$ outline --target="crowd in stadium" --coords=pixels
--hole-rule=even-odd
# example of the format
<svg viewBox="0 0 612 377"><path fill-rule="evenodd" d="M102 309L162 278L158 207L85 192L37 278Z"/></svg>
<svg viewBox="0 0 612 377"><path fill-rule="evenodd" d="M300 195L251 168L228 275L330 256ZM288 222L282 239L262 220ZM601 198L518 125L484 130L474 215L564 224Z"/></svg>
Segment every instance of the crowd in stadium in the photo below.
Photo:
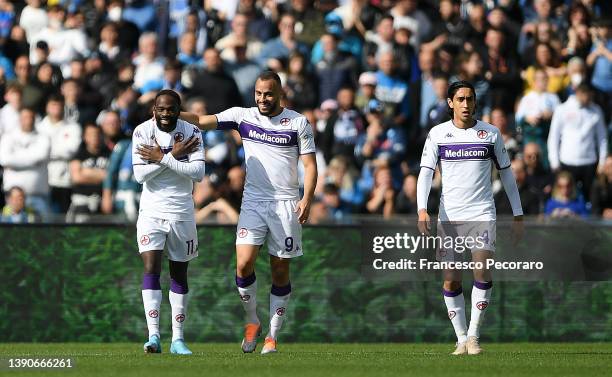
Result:
<svg viewBox="0 0 612 377"><path fill-rule="evenodd" d="M309 222L348 221L356 214L398 215L416 213L416 181L423 144L431 127L450 119L445 95L449 83L468 79L477 89L477 117L499 128L511 157L525 215L612 219L612 158L610 151L612 96L612 2L601 0L265 0L148 1L134 0L42 0L0 1L0 165L3 170L2 222L25 222L53 220L84 222L116 218L135 221L141 187L133 178L131 159L131 131L151 116L152 100L160 89L173 89L182 95L184 109L198 114L213 114L234 106L254 106L254 79L264 70L270 69L280 74L286 94L284 105L306 115L315 130L319 180ZM237 220L244 182L244 155L238 133L210 130L204 134L207 177L195 188L196 220L231 223ZM512 214L507 199L494 173L498 214ZM428 211L436 214L439 197L432 193ZM439 191L439 178L435 178L434 189Z"/></svg>

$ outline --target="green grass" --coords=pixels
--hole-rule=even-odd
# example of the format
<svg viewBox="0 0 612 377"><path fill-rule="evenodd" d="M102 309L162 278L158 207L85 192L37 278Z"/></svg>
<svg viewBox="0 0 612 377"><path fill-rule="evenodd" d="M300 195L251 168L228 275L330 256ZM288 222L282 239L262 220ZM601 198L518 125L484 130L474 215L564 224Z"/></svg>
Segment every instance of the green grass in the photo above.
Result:
<svg viewBox="0 0 612 377"><path fill-rule="evenodd" d="M13 356L42 357L71 357L75 359L75 367L71 370L34 370L8 371L4 365L0 371L0 376L161 376L201 377L218 376L284 376L288 377L319 376L439 376L451 377L481 375L500 376L609 376L612 365L612 343L510 343L482 344L485 351L483 355L454 357L448 355L452 350L451 344L280 344L279 353L271 355L243 354L237 344L191 344L194 356L177 356L166 353L159 355L144 355L140 344L116 343L106 344L94 343L56 343L46 344L6 343L0 345L0 358L6 366L6 358ZM164 351L168 351L168 343L163 343Z"/></svg>

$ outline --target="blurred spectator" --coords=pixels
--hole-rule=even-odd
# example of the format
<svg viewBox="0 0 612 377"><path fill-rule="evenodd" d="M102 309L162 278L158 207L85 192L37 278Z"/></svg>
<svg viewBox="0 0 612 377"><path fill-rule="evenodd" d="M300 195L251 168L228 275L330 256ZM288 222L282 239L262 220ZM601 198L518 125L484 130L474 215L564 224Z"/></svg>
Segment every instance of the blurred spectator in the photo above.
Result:
<svg viewBox="0 0 612 377"><path fill-rule="evenodd" d="M322 224L329 220L329 212L327 206L320 200L315 198L312 203L310 211L310 215L308 219L308 223L314 225Z"/></svg>
<svg viewBox="0 0 612 377"><path fill-rule="evenodd" d="M102 184L102 197L100 205L100 209L103 214L117 214L131 222L135 222L138 214L138 204L140 200L140 194L142 187L135 179L133 173L131 148L132 144L131 139L121 139L112 150L108 163L106 171L106 176ZM107 114L112 116L113 112Z"/></svg>
<svg viewBox="0 0 612 377"><path fill-rule="evenodd" d="M5 223L32 223L38 221L38 217L34 210L26 206L26 196L23 190L19 187L14 187L7 191L6 204L3 208L1 217L0 215L0 222Z"/></svg>
<svg viewBox="0 0 612 377"><path fill-rule="evenodd" d="M590 21L590 16L586 7L581 2L573 2L568 12L568 21L569 25L566 36L567 42L562 51L562 55L567 58L577 56L585 59L589 53L592 45L592 39L589 31Z"/></svg>
<svg viewBox="0 0 612 377"><path fill-rule="evenodd" d="M337 98L338 110L332 114L328 120L320 143L320 147L323 152L327 162L331 161L331 158L335 156L346 156L351 162L354 158L354 150L360 134L362 134L365 128L362 117L358 109L355 108L354 103L355 94L353 88L343 88L338 91Z"/></svg>
<svg viewBox="0 0 612 377"><path fill-rule="evenodd" d="M247 15L238 12L231 21L231 32L216 42L215 48L221 52L221 58L226 61L231 62L235 62L237 59L234 48L238 47L246 47L245 55L250 60L255 60L259 55L263 46L262 42L253 36L248 34L249 19Z"/></svg>
<svg viewBox="0 0 612 377"><path fill-rule="evenodd" d="M313 8L313 0L290 0L290 6L289 13L293 15L296 21L296 39L299 41L304 43L309 46L313 45L325 31L323 19L323 13Z"/></svg>
<svg viewBox="0 0 612 377"><path fill-rule="evenodd" d="M541 195L542 200L550 195L554 178L544 166L542 162L543 158L540 146L536 143L526 143L523 150L523 158L526 168L528 185L535 187Z"/></svg>
<svg viewBox="0 0 612 377"><path fill-rule="evenodd" d="M280 71L283 64L288 58L291 52L297 51L307 57L309 56L309 50L307 46L301 42L297 41L295 37L295 18L289 14L283 14L278 23L279 37L270 40L264 44L258 59L260 65L265 68L270 68L276 71Z"/></svg>
<svg viewBox="0 0 612 377"><path fill-rule="evenodd" d="M67 79L62 84L61 89L61 93L64 97L65 102L64 105L64 117L67 122L82 124L95 121L97 114L97 109L86 102L86 98L84 98L81 85L79 81L75 79Z"/></svg>
<svg viewBox="0 0 612 377"><path fill-rule="evenodd" d="M20 85L16 83L8 85L5 90L4 99L6 103L0 110L0 140L4 134L7 134L18 128L15 126L19 124L19 111L22 105L22 89Z"/></svg>
<svg viewBox="0 0 612 377"><path fill-rule="evenodd" d="M377 80L375 72L363 72L359 77L358 83L359 85L359 89L356 95L355 105L360 111L365 113L369 104L370 100L375 99L375 91L377 84Z"/></svg>
<svg viewBox="0 0 612 377"><path fill-rule="evenodd" d="M537 64L537 51L536 47L541 44L547 45L556 50L561 50L561 42L555 37L556 31L551 23L547 21L542 21L535 24L535 32L529 32L526 34L521 34L519 39L518 52L521 57L521 64L525 67Z"/></svg>
<svg viewBox="0 0 612 377"><path fill-rule="evenodd" d="M551 120L555 111L560 104L559 99L556 94L552 93L547 90L548 84L548 77L546 73L543 69L537 69L534 73L534 82L533 89L528 92L520 101L515 115L517 126L521 133L523 145L533 142L537 143L544 154L547 155L547 140L551 124ZM543 161L545 167L548 167L547 161Z"/></svg>
<svg viewBox="0 0 612 377"><path fill-rule="evenodd" d="M71 204L67 214L67 221L72 222L86 222L92 220L91 215L101 214L102 190L102 184L107 175L106 167L107 168L110 152L103 144L101 130L96 124L86 124L83 133L83 142L73 159L70 162L70 177L72 184Z"/></svg>
<svg viewBox="0 0 612 377"><path fill-rule="evenodd" d="M490 28L486 33L485 42L485 52L483 55L483 60L485 68L485 78L489 82L492 99L494 105L500 105L507 111L511 111L514 106L515 98L520 89L518 65L509 44L507 43L505 34L502 30Z"/></svg>
<svg viewBox="0 0 612 377"><path fill-rule="evenodd" d="M28 43L32 43L34 37L48 25L48 13L42 6L43 0L26 0L27 5L23 9L19 17L19 25L25 30Z"/></svg>
<svg viewBox="0 0 612 377"><path fill-rule="evenodd" d="M519 192L522 207L524 215L536 215L541 213L541 200L538 190L527 182L527 176L526 167L523 161L519 159L513 159L511 165L512 171L516 180ZM512 215L513 212L504 190L501 190L495 194L495 206L498 214Z"/></svg>
<svg viewBox="0 0 612 377"><path fill-rule="evenodd" d="M130 52L124 47L120 45L119 36L119 32L117 24L113 22L109 22L104 25L100 31L100 42L98 48L98 52L105 61L105 63L112 64L116 69L120 63L130 58Z"/></svg>
<svg viewBox="0 0 612 377"><path fill-rule="evenodd" d="M592 188L591 195L592 211L593 215L600 216L606 220L612 220L612 156L607 156L602 172L598 176Z"/></svg>
<svg viewBox="0 0 612 377"><path fill-rule="evenodd" d="M327 123L330 118L338 108L338 102L333 99L329 99L322 102L319 108L315 110L316 123L314 128L317 141L317 148L321 148L323 141L324 137L324 132L327 126Z"/></svg>
<svg viewBox="0 0 612 377"><path fill-rule="evenodd" d="M396 65L393 52L389 51L378 54L378 62L379 70L376 74L377 81L376 94L376 98L384 103L386 110L390 115L393 123L399 126L408 126L404 123L409 119L410 114L409 93L409 89L406 81L396 75Z"/></svg>
<svg viewBox="0 0 612 377"><path fill-rule="evenodd" d="M293 52L290 56L287 71L285 87L284 89L286 98L289 102L289 107L299 112L309 109L315 109L318 103L318 95L317 82L314 76L308 71L306 58L298 52Z"/></svg>
<svg viewBox="0 0 612 377"><path fill-rule="evenodd" d="M579 57L573 57L568 61L567 68L568 72L567 73L570 79L569 85L565 89L563 93L563 99L567 99L571 95L575 93L575 90L579 85L587 80L587 74L586 67L585 63L583 59Z"/></svg>
<svg viewBox="0 0 612 377"><path fill-rule="evenodd" d="M390 218L394 213L395 192L393 188L392 178L390 169L386 166L379 166L374 173L374 184L366 204L366 213L373 214L383 215L384 218Z"/></svg>
<svg viewBox="0 0 612 377"><path fill-rule="evenodd" d="M345 30L342 19L335 11L334 11L327 14L324 19L325 25L325 32L336 36L338 43L338 49L343 52L349 53L357 59L361 59L363 45L361 35L354 35L356 34ZM320 39L313 46L311 54L311 62L315 63L322 59L324 53Z"/></svg>
<svg viewBox="0 0 612 377"><path fill-rule="evenodd" d="M581 196L578 195L572 174L566 171L562 171L557 174L552 191L552 197L546 202L545 209L545 215L555 218L587 217L588 213L584 200Z"/></svg>
<svg viewBox="0 0 612 377"><path fill-rule="evenodd" d="M102 132L102 141L104 145L109 151L113 151L117 143L126 136L122 131L121 126L121 120L119 114L115 111L111 110L109 111L104 111L100 113L95 122L100 128Z"/></svg>
<svg viewBox="0 0 612 377"><path fill-rule="evenodd" d="M543 43L539 43L535 48L535 64L527 68L523 75L525 81L526 91L532 90L535 85L535 72L538 70L544 70L548 78L548 84L546 90L551 93L560 93L569 83L569 78L565 64L561 64L554 49L549 44Z"/></svg>
<svg viewBox="0 0 612 377"><path fill-rule="evenodd" d="M158 56L157 46L158 40L157 34L150 32L141 34L139 41L139 53L133 60L133 62L136 67L134 82L134 86L138 89L142 88L149 81L158 79L163 75L164 69L164 58Z"/></svg>
<svg viewBox="0 0 612 377"><path fill-rule="evenodd" d="M243 13L249 17L249 25L248 34L253 36L262 41L267 41L275 34L273 21L269 19L261 9L257 7L255 0L240 0L238 6L237 13Z"/></svg>
<svg viewBox="0 0 612 377"><path fill-rule="evenodd" d="M338 50L338 41L333 34L327 33L321 37L321 44L323 48L324 54L322 59L315 63L315 68L319 84L319 100L323 101L331 98L335 98L340 88L344 86L348 86L357 81L357 72L358 64L355 58L348 53L342 52Z"/></svg>
<svg viewBox="0 0 612 377"><path fill-rule="evenodd" d="M586 201L589 201L591 186L596 175L597 169L603 169L604 164L608 149L607 136L603 114L599 106L593 102L593 90L588 84L581 84L574 95L556 109L552 117L550 133L548 139L548 155L551 167L555 172L559 169L569 171L573 176Z"/></svg>
<svg viewBox="0 0 612 377"><path fill-rule="evenodd" d="M402 187L395 200L395 205L397 213L402 214L416 214L418 210L417 203L416 195L417 179L414 175L407 175L403 181Z"/></svg>
<svg viewBox="0 0 612 377"><path fill-rule="evenodd" d="M340 191L338 187L333 183L325 183L323 190L323 194L321 199L327 208L328 213L330 218L334 220L339 221L347 219L350 215L352 211L350 203L343 201L340 195Z"/></svg>
<svg viewBox="0 0 612 377"><path fill-rule="evenodd" d="M440 20L434 24L432 28L432 32L435 38L423 46L425 48L436 49L444 44L453 51L458 52L462 50L469 31L469 25L460 16L460 0L439 0L439 8Z"/></svg>
<svg viewBox="0 0 612 377"><path fill-rule="evenodd" d="M64 98L58 95L54 95L48 98L46 109L46 116L37 126L37 131L42 135L47 136L50 140L51 147L50 152L50 160L48 164L48 174L53 213L66 213L70 205L71 188L71 184L69 168L69 162L77 151L81 142L81 127L75 123L67 122L64 118L63 110L64 108Z"/></svg>
<svg viewBox="0 0 612 377"><path fill-rule="evenodd" d="M179 41L178 52L176 58L180 61L183 66L198 66L202 64L202 53L198 53L197 46L197 38L195 33L191 32L186 32L180 37Z"/></svg>
<svg viewBox="0 0 612 377"><path fill-rule="evenodd" d="M470 82L475 87L476 93L476 105L474 118L483 119L489 122L492 103L492 99L490 93L490 87L489 82L484 78L483 62L479 53L475 51L461 54L458 58L458 75L451 78L450 83L457 81L464 80Z"/></svg>
<svg viewBox="0 0 612 377"><path fill-rule="evenodd" d="M612 105L612 33L610 32L612 28L612 20L601 20L597 25L594 37L594 43L591 51L586 60L587 65L592 68L592 76L591 83L597 91L597 102L605 109L607 118L605 119L610 119L610 108Z"/></svg>
<svg viewBox="0 0 612 377"><path fill-rule="evenodd" d="M350 160L343 156L337 156L330 161L326 170L324 179L321 183L331 183L338 187L340 197L342 201L350 204L354 208L359 208L363 205L364 196L363 192L359 191L357 184L357 179L358 173L350 163Z"/></svg>
<svg viewBox="0 0 612 377"><path fill-rule="evenodd" d="M168 59L164 65L163 76L146 81L140 89L140 92L143 93L143 97L148 101L154 99L157 92L163 89L168 89L173 90L181 95L184 94L184 88L181 82L181 74L182 66L180 62L174 59ZM144 101L142 97L140 101Z"/></svg>
<svg viewBox="0 0 612 377"><path fill-rule="evenodd" d="M390 15L385 15L379 20L375 31L367 31L365 34L365 40L366 42L363 49L363 62L365 70L376 70L377 66L376 56L378 52L385 52L393 50L394 34L394 18Z"/></svg>
<svg viewBox="0 0 612 377"><path fill-rule="evenodd" d="M27 196L26 205L34 209L38 215L45 216L49 214L49 189L47 169L47 164L49 160L50 146L49 138L37 132L34 127L37 116L32 108L22 108L19 114L18 126L11 132L3 136L0 145L0 165L4 167L3 178L3 188L6 193L11 187L19 186Z"/></svg>
<svg viewBox="0 0 612 377"><path fill-rule="evenodd" d="M503 138L504 146L511 160L513 160L519 152L519 144L511 131L509 123L508 116L502 108L496 106L491 112L491 124L498 128Z"/></svg>
<svg viewBox="0 0 612 377"><path fill-rule="evenodd" d="M406 27L411 33L411 43L415 49L419 48L421 43L425 42L429 38L432 31L432 23L423 11L417 9L418 1L416 0L398 0L390 12L394 19L394 24L399 26Z"/></svg>
<svg viewBox="0 0 612 377"><path fill-rule="evenodd" d="M39 114L44 114L45 98L43 92L34 83L28 56L23 55L16 58L15 66L16 80L12 82L19 84L22 89L22 106L34 108Z"/></svg>
<svg viewBox="0 0 612 377"><path fill-rule="evenodd" d="M425 129L428 125L429 117L428 111L437 103L437 97L433 87L433 79L435 59L435 52L427 49L420 49L418 56L418 64L421 73L419 79L410 85L411 104L412 116L413 121L417 121L421 129ZM421 143L418 143L421 147L424 143L424 138Z"/></svg>
<svg viewBox="0 0 612 377"><path fill-rule="evenodd" d="M155 6L153 2L142 0L131 0L125 3L128 5L122 10L121 19L134 23L141 32L151 32L155 31L157 24L160 21L157 19Z"/></svg>
<svg viewBox="0 0 612 377"><path fill-rule="evenodd" d="M449 113L449 109L447 99L447 92L449 81L447 77L442 74L434 75L433 82L433 89L436 97L436 101L426 112L428 117L427 126L423 131L422 136L422 142L424 143L425 139L431 128L451 119Z"/></svg>
<svg viewBox="0 0 612 377"><path fill-rule="evenodd" d="M401 77L405 77L409 83L415 82L419 79L420 71L418 65L418 56L413 46L409 43L410 31L404 27L399 27L394 34L394 42L393 49L396 57L397 65L397 74Z"/></svg>
<svg viewBox="0 0 612 377"><path fill-rule="evenodd" d="M223 62L218 51L214 48L210 48L205 51L204 56L206 67L201 71L197 73L193 80L193 84L189 92L191 96L195 95L200 96L206 101L208 111L213 114L218 113L230 107L242 105L242 98L234 79L224 71Z"/></svg>
<svg viewBox="0 0 612 377"><path fill-rule="evenodd" d="M235 59L227 63L227 70L231 75L235 82L242 97L242 101L243 105L248 107L255 106L254 91L257 78L262 71L261 67L253 60L247 57L247 45L235 45L232 49L234 52Z"/></svg>

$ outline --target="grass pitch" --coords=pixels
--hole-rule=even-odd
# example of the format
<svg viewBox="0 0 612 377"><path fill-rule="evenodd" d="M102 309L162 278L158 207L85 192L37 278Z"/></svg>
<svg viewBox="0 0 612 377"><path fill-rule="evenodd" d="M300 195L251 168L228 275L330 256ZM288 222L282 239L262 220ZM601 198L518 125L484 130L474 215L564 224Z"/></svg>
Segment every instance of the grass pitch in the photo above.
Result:
<svg viewBox="0 0 612 377"><path fill-rule="evenodd" d="M0 376L162 376L200 377L219 376L286 376L290 377L313 376L440 376L451 377L480 375L497 376L609 376L612 369L612 343L530 343L482 344L485 351L483 355L453 357L448 354L454 349L450 344L279 344L279 354L259 355L261 344L253 354L242 354L238 344L190 344L194 356L177 356L168 353L169 344L165 341L162 345L164 354L144 355L141 344L116 343L106 344L96 343L0 344ZM6 367L8 357L54 358L71 357L75 362L73 369L32 369L10 370Z"/></svg>

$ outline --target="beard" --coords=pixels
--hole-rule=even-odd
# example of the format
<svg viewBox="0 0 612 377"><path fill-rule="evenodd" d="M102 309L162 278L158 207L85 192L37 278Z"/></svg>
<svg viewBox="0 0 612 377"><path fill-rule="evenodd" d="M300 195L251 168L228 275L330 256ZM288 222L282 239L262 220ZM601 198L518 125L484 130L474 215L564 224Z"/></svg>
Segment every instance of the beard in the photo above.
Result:
<svg viewBox="0 0 612 377"><path fill-rule="evenodd" d="M156 124L159 129L163 131L172 131L176 126L178 120L178 116L165 118L166 123L164 124L160 118L156 116L155 118Z"/></svg>
<svg viewBox="0 0 612 377"><path fill-rule="evenodd" d="M280 108L280 104L278 102L276 103L271 103L267 106L262 109L262 105L257 103L257 107L260 114L264 116L270 116L274 113Z"/></svg>

